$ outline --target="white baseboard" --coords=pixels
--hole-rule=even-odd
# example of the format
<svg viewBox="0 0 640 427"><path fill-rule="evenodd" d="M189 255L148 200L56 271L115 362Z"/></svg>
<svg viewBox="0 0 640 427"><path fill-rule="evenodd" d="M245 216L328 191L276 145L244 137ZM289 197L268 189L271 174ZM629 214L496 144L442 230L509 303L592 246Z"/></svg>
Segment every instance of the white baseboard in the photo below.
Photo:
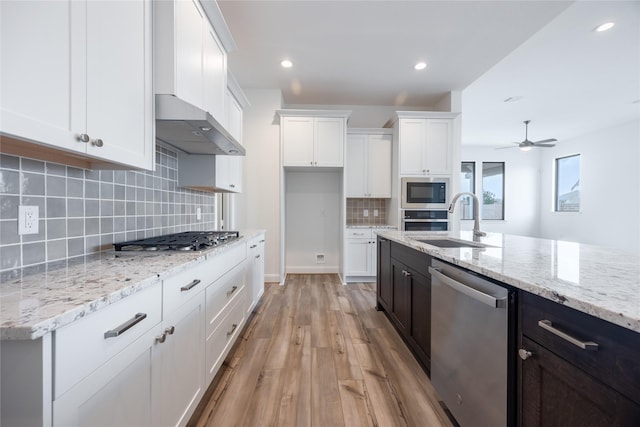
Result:
<svg viewBox="0 0 640 427"><path fill-rule="evenodd" d="M286 270L287 274L334 274L332 273L338 274L339 272L338 266L318 266L315 265L311 266L287 267Z"/></svg>
<svg viewBox="0 0 640 427"><path fill-rule="evenodd" d="M363 282L365 283L376 282L376 276L347 276L346 279L346 283Z"/></svg>
<svg viewBox="0 0 640 427"><path fill-rule="evenodd" d="M265 282L267 283L280 282L280 275L278 274L265 274Z"/></svg>

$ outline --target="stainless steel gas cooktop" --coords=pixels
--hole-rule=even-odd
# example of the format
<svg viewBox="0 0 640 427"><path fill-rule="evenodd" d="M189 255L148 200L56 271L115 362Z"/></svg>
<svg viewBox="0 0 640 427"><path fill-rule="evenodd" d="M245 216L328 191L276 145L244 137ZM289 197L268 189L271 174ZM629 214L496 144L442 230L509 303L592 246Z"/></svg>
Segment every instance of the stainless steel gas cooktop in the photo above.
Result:
<svg viewBox="0 0 640 427"><path fill-rule="evenodd" d="M114 244L115 251L147 251L168 250L197 251L224 244L239 238L239 231L196 231L194 232L185 232L123 242Z"/></svg>

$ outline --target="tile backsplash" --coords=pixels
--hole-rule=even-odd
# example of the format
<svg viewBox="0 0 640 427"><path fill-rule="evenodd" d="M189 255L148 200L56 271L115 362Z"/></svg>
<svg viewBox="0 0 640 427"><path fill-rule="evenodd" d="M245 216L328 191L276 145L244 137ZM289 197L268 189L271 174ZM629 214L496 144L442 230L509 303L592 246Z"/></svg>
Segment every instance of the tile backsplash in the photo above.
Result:
<svg viewBox="0 0 640 427"><path fill-rule="evenodd" d="M156 170L152 172L138 171L88 170L4 154L0 154L0 273L19 268L64 260L110 249L113 243L129 240L191 230L208 230L216 228L215 194L177 187L178 160L176 151L159 145L156 149ZM30 235L18 235L18 205L39 206L39 233ZM196 220L196 208L202 209L202 220Z"/></svg>
<svg viewBox="0 0 640 427"><path fill-rule="evenodd" d="M346 221L347 225L387 225L387 220L386 207L389 199L363 198L347 198L347 216ZM378 216L374 216L376 209L378 212ZM364 215L367 210L368 216Z"/></svg>

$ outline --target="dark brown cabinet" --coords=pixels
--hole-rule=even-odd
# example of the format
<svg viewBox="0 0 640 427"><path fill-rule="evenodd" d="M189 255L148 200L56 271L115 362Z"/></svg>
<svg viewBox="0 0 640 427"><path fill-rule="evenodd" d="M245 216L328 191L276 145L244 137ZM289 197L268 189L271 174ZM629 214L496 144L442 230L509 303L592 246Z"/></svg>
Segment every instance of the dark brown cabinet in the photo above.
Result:
<svg viewBox="0 0 640 427"><path fill-rule="evenodd" d="M428 269L432 258L426 254L397 243L378 237L378 250L377 307L384 310L391 321L416 358L429 373L430 366L431 304L431 281Z"/></svg>
<svg viewBox="0 0 640 427"><path fill-rule="evenodd" d="M391 271L391 259L390 255L391 247L391 241L385 238L377 237L377 244L377 309L379 310L383 309L390 312L393 301L393 288L392 283L393 279Z"/></svg>
<svg viewBox="0 0 640 427"><path fill-rule="evenodd" d="M640 337L636 333L526 292L520 292L520 365L519 403L520 423L521 427L574 426L586 427L615 426L640 426Z"/></svg>

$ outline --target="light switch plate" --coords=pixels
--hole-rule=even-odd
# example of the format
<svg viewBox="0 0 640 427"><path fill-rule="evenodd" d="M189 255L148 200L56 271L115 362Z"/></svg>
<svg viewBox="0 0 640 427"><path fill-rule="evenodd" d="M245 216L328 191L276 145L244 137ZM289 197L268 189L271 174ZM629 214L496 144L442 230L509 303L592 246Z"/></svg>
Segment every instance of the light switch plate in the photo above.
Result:
<svg viewBox="0 0 640 427"><path fill-rule="evenodd" d="M34 206L20 205L18 215L18 234L21 235L34 234L38 234L39 230L39 206Z"/></svg>

